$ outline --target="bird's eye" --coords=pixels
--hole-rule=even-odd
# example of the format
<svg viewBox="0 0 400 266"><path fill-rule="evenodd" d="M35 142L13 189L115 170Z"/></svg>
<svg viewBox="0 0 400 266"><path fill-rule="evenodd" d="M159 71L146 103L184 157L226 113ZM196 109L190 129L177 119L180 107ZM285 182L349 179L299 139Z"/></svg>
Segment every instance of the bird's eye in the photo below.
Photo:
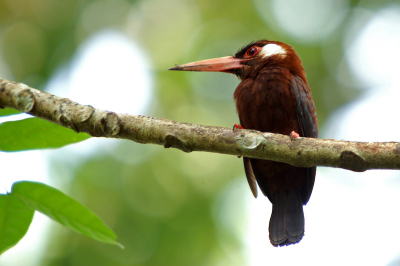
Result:
<svg viewBox="0 0 400 266"><path fill-rule="evenodd" d="M259 48L261 47L254 46L247 50L245 56L247 57L251 57L257 55L261 49Z"/></svg>

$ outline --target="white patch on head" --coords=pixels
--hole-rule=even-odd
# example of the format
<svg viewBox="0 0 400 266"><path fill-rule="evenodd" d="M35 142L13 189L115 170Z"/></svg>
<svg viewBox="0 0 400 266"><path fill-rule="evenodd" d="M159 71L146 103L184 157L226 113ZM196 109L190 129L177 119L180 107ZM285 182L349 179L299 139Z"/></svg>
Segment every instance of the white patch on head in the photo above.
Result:
<svg viewBox="0 0 400 266"><path fill-rule="evenodd" d="M263 58L269 57L270 56L279 54L283 56L286 54L286 50L279 45L272 43L270 44L266 44L262 49L260 53Z"/></svg>

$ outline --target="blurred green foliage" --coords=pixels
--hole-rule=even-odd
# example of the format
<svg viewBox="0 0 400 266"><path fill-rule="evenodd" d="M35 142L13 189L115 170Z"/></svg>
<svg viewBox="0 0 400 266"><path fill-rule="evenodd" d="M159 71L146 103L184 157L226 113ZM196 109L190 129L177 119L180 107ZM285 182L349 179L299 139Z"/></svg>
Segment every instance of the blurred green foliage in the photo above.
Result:
<svg viewBox="0 0 400 266"><path fill-rule="evenodd" d="M303 60L316 105L320 126L332 111L353 99L358 93L357 88L338 81L336 75L338 70L348 72L342 61L345 48L343 44L344 33L354 18L356 8L375 10L396 1L344 1L344 16L336 29L317 41L296 38L272 24L264 21L260 12L271 12L267 10L260 10L254 1L173 0L169 1L155 0L130 1L120 0L0 0L0 70L5 78L25 83L34 88L42 89L55 72L70 61L81 43L98 31L108 27L119 30L141 46L151 58L156 86L152 105L147 114L184 122L230 127L237 119L232 94L239 81L234 76L208 73L171 73L165 70L174 65L209 58L235 54L238 49L251 41L264 38L286 42L293 46ZM244 201L252 197L246 185L241 161L235 157L204 153L187 154L174 150L122 141L114 155L100 154L72 163L64 159L72 154L55 157L51 162L51 177L65 184L64 190L99 216L117 233L119 241L125 246L125 250L94 242L78 235L68 233L57 227L53 228L47 247L42 253L42 265L246 265L246 255L243 251L243 237L246 226ZM226 189L240 191L232 197ZM269 245L267 238L264 245Z"/></svg>
<svg viewBox="0 0 400 266"><path fill-rule="evenodd" d="M11 195L16 196L27 206L44 214L68 228L95 240L119 246L123 248L116 240L117 237L113 231L103 223L101 219L80 203L54 188L43 183L27 181L22 181L13 183Z"/></svg>
<svg viewBox="0 0 400 266"><path fill-rule="evenodd" d="M90 135L83 133L77 133L70 129L63 127L35 117L17 121L11 121L0 124L0 151L9 151L9 152L35 149L54 148L58 148L69 144L79 142L90 138Z"/></svg>
<svg viewBox="0 0 400 266"><path fill-rule="evenodd" d="M119 246L123 248L116 240L116 236L114 232L102 222L100 218L95 215L91 211L75 200L69 197L60 191L43 183L27 181L20 181L13 184L11 193L3 194L0 195L0 254L17 244L23 238L31 224L35 210L44 214L68 228L95 240Z"/></svg>
<svg viewBox="0 0 400 266"><path fill-rule="evenodd" d="M14 109L8 108L3 108L5 109L0 109L0 117L2 116L6 116L15 114L22 113L19 111Z"/></svg>
<svg viewBox="0 0 400 266"><path fill-rule="evenodd" d="M17 244L20 239L25 235L33 218L34 210L30 208L20 201L20 200L16 195L12 194L0 194L0 226L1 230L0 239L0 254Z"/></svg>

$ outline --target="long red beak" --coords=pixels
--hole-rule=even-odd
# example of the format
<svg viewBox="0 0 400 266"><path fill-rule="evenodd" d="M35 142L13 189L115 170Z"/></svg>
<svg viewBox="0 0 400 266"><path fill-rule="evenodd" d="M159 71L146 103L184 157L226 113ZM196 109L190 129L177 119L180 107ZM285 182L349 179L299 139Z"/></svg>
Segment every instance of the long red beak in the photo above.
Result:
<svg viewBox="0 0 400 266"><path fill-rule="evenodd" d="M192 71L197 71L220 72L231 72L230 70L238 68L246 67L242 63L244 60L240 58L236 58L232 56L225 57L210 59L194 62L182 65L177 65L169 70Z"/></svg>

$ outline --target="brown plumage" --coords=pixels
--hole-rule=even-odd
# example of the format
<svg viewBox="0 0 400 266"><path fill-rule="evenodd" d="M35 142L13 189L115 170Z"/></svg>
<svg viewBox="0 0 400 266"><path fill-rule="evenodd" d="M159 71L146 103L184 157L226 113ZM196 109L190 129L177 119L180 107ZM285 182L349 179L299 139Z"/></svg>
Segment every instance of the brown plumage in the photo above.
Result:
<svg viewBox="0 0 400 266"><path fill-rule="evenodd" d="M301 137L318 137L318 129L316 113L312 97L301 61L291 46L275 41L262 40L250 44L242 48L232 57L227 57L205 60L174 67L170 70L205 71L217 71L231 73L237 75L242 81L238 86L234 94L239 119L243 128L288 135L293 131L297 132ZM270 242L275 246L282 246L297 243L301 240L304 234L304 221L303 206L308 202L313 188L316 171L316 167L306 168L294 167L288 164L244 157L244 166L247 179L254 196L257 197L256 182L265 196L267 196L273 205L269 228L270 236Z"/></svg>

